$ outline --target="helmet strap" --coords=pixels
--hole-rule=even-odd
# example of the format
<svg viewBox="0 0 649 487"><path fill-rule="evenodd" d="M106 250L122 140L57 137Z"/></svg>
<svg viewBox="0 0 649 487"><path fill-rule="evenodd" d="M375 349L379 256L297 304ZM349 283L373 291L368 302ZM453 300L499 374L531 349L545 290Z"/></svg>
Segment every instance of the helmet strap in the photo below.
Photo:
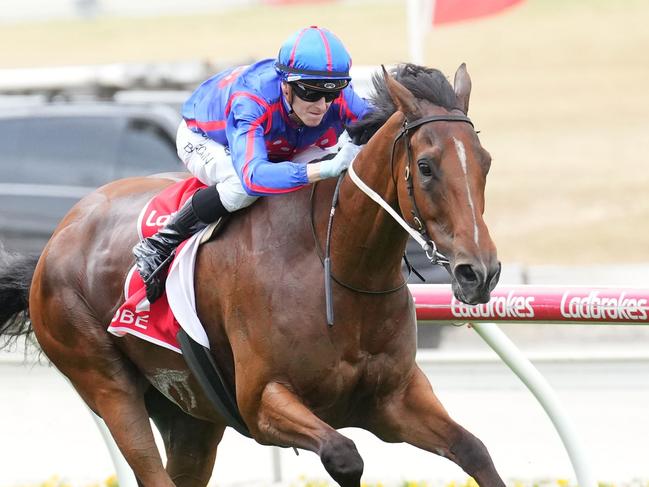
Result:
<svg viewBox="0 0 649 487"><path fill-rule="evenodd" d="M283 81L282 84L286 84L288 91L289 95L286 100L288 104L289 108L288 116L290 120L299 125L304 125L304 124L297 114L293 111L293 102L295 95L291 86L287 83ZM284 95L284 91L282 89L282 95Z"/></svg>

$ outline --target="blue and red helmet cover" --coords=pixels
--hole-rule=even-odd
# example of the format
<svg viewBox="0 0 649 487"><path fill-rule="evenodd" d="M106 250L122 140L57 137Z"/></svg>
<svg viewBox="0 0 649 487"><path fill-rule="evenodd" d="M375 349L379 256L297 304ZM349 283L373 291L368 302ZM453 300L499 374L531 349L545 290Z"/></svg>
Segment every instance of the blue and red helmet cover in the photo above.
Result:
<svg viewBox="0 0 649 487"><path fill-rule="evenodd" d="M275 65L283 80L289 82L304 80L351 80L349 73L352 61L350 56L340 39L327 29L311 26L297 31L284 42L279 51Z"/></svg>

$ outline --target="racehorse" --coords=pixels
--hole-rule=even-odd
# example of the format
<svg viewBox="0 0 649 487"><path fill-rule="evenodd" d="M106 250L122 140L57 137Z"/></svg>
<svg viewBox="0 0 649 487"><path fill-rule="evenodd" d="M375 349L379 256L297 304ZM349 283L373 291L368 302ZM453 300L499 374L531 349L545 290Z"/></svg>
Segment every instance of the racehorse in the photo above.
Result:
<svg viewBox="0 0 649 487"><path fill-rule="evenodd" d="M209 338L211 353L234 391L240 413L253 438L259 443L310 450L318 454L327 472L341 487L359 487L364 464L353 442L336 430L343 427L362 427L387 442L406 442L447 458L459 465L482 486L504 486L483 443L449 417L416 362L416 322L413 300L403 281L400 263L408 236L389 214L358 188L348 173L340 183L336 217L331 226L330 250L335 325L326 326L321 253L325 243L335 181L331 180L286 195L264 198L232 217L218 238L202 246L196 259L196 310ZM82 199L62 220L38 261L2 254L0 274L0 331L5 337L33 332L47 357L66 375L89 407L103 419L142 487L205 486L212 474L217 448L227 425L206 398L180 354L128 335L118 339L105 330L124 299L123 282L133 262L130 250L138 238L134 223L146 201L173 182L164 176L121 180L107 185ZM499 277L500 264L483 218L485 181L491 160L467 116L472 81L463 65L457 70L453 87L438 70L407 64L375 76L374 113L348 129L356 143L367 143L352 165L356 175L445 254L456 297L469 304L486 302ZM165 468L155 444L149 417L161 431L168 460Z"/></svg>

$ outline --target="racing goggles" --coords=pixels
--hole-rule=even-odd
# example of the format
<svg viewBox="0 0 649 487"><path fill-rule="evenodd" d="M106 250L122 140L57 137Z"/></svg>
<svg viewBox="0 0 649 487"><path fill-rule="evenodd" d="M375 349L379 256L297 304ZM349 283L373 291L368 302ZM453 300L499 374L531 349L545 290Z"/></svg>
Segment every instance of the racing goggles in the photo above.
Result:
<svg viewBox="0 0 649 487"><path fill-rule="evenodd" d="M347 84L346 81L344 84L339 82L335 83L331 82L325 84L332 85L331 87L327 86L320 86L321 83L318 83L318 86L311 86L301 82L291 82L290 84L293 88L296 95L301 99L308 102L315 102L324 97L326 103L329 103L338 98L341 92Z"/></svg>

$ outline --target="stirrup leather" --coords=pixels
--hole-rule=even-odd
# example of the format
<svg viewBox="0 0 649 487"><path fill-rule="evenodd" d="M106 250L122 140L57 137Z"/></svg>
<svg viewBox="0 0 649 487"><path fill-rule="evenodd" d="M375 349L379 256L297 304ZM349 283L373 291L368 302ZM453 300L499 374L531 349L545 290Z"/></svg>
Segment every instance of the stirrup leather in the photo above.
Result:
<svg viewBox="0 0 649 487"><path fill-rule="evenodd" d="M153 270L153 271L146 280L143 280L144 284L147 286L157 277L159 273L165 270L171 263L175 257L176 253L176 249L174 249L161 263L157 268Z"/></svg>

